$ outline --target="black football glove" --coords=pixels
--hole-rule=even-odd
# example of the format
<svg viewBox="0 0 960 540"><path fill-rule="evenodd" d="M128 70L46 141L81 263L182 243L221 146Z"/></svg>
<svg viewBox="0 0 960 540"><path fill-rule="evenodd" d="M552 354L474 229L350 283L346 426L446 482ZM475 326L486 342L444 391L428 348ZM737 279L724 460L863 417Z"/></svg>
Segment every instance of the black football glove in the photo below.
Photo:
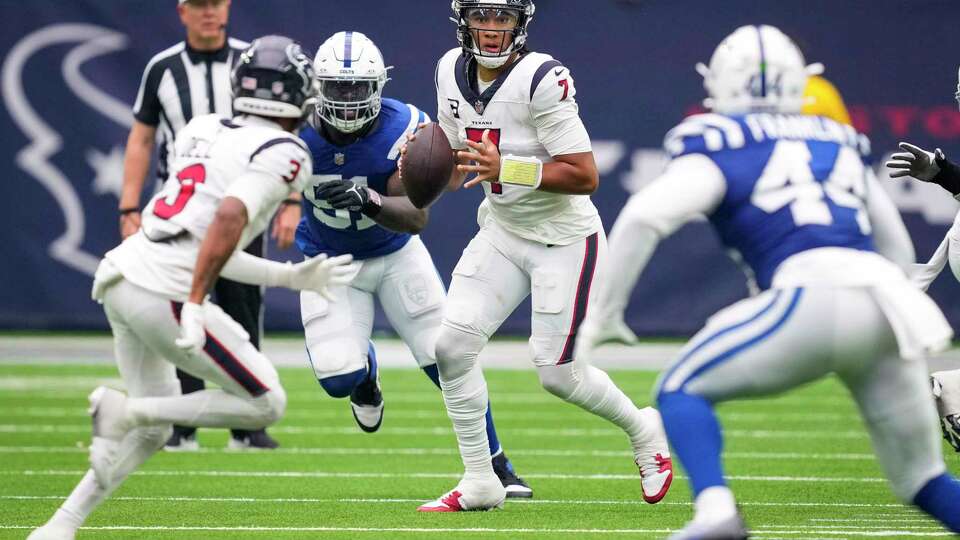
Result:
<svg viewBox="0 0 960 540"><path fill-rule="evenodd" d="M347 209L351 211L358 211L373 218L382 208L382 199L378 193L364 186L359 185L349 180L335 180L318 185L315 189L315 197L320 200L324 200L336 209Z"/></svg>

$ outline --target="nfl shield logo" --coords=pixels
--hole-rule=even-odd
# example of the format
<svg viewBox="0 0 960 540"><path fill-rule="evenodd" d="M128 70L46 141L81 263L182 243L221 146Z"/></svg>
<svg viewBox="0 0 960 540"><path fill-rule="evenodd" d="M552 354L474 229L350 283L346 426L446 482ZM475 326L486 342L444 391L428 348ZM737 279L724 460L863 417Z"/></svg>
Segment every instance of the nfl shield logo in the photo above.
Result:
<svg viewBox="0 0 960 540"><path fill-rule="evenodd" d="M340 166L344 165L345 161L345 154L341 153L336 153L334 157L334 161L336 165Z"/></svg>
<svg viewBox="0 0 960 540"><path fill-rule="evenodd" d="M483 101L479 100L475 103L475 110L478 115L482 115L484 113L485 107Z"/></svg>

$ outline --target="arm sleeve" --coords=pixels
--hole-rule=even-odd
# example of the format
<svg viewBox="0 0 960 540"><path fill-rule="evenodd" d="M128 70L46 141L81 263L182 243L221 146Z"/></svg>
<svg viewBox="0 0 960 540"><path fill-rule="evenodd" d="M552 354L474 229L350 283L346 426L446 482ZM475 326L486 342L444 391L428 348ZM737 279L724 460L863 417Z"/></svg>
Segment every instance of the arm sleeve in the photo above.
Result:
<svg viewBox="0 0 960 540"><path fill-rule="evenodd" d="M960 167L945 158L941 159L938 155L936 162L940 170L931 181L939 185L954 195L955 198L960 197Z"/></svg>
<svg viewBox="0 0 960 540"><path fill-rule="evenodd" d="M135 119L147 125L153 126L157 126L159 123L162 106L159 99L158 91L164 70L156 61L151 61L146 67L143 74L135 103L133 107L133 114Z"/></svg>
<svg viewBox="0 0 960 540"><path fill-rule="evenodd" d="M877 250L881 254L907 271L915 261L916 256L913 244L906 227L896 206L877 180L871 168L866 168L867 197L866 201L868 215L873 226L873 234Z"/></svg>
<svg viewBox="0 0 960 540"><path fill-rule="evenodd" d="M227 262L222 269L220 275L228 279L246 284L270 287L289 286L290 276L294 268L291 262L278 262L255 256L238 249Z"/></svg>
<svg viewBox="0 0 960 540"><path fill-rule="evenodd" d="M446 135L452 149L456 150L466 148L465 144L460 141L459 128L454 118L451 102L447 98L441 91L439 83L439 71L444 58L441 58L437 65L435 76L435 84L437 96L437 122L443 130Z"/></svg>
<svg viewBox="0 0 960 540"><path fill-rule="evenodd" d="M240 200L246 208L249 222L266 213L273 213L277 207L290 193L302 191L310 176L312 168L312 161L303 143L297 138L290 136L270 140L266 142L251 155L250 162L246 173L235 181L227 189L223 197L231 196Z"/></svg>
<svg viewBox="0 0 960 540"><path fill-rule="evenodd" d="M575 99L576 91L573 79L568 69L556 63L557 66L548 68L539 83L534 78L531 100L531 112L540 142L551 156L588 152L592 151L590 139L585 127L579 115L578 105Z"/></svg>
<svg viewBox="0 0 960 540"><path fill-rule="evenodd" d="M662 175L630 198L618 217L610 233L608 269L616 269L617 274L602 282L595 307L602 317L621 316L638 279L661 239L671 234L685 223L699 216L711 213L721 203L726 191L726 184L722 172L707 156L694 154L672 160Z"/></svg>

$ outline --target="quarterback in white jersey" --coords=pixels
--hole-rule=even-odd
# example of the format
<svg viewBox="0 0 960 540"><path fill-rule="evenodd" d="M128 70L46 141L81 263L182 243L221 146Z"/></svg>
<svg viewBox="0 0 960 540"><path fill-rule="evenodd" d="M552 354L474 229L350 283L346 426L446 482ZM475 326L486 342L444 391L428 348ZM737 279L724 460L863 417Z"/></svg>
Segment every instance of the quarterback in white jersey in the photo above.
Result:
<svg viewBox="0 0 960 540"><path fill-rule="evenodd" d="M458 165L452 175L451 186L458 186L470 172L477 174L463 186L482 184L487 195L478 212L480 231L465 250L454 271L436 351L443 394L457 437L466 473L457 487L434 502L421 506L420 511L452 511L486 509L501 506L505 493L493 470L487 445L484 414L489 399L477 356L503 321L531 293L533 308L530 350L542 384L549 392L613 422L628 434L640 472L644 500L653 504L663 498L672 480L671 463L659 415L653 408L638 409L603 371L573 357L578 327L584 317L594 283L604 278L606 243L602 223L589 197L599 182L588 134L579 116L574 82L568 69L550 56L525 49L526 32L535 10L532 0L457 1L452 3L461 47L448 51L438 62L436 77L439 122L457 156Z"/></svg>
<svg viewBox="0 0 960 540"><path fill-rule="evenodd" d="M579 352L588 359L592 348L623 326L623 309L631 289L660 239L697 216L706 216L728 248L737 251L762 292L715 313L661 374L655 394L672 449L688 473L696 507L693 520L671 540L746 539L747 532L722 471L722 429L714 411L715 404L743 397L773 395L833 373L846 385L860 409L878 459L897 497L931 514L954 532L960 531L960 485L946 471L936 430L936 413L928 390L925 357L946 348L953 332L932 300L912 285L903 270L913 259L913 250L901 218L864 161L865 146L856 130L822 117L800 115L809 67L795 44L777 28L766 26L743 26L719 44L708 67L700 65L713 113L689 117L667 135L664 147L673 157L663 174L629 200L611 231L611 259L622 279L604 282L583 326Z"/></svg>
<svg viewBox="0 0 960 540"><path fill-rule="evenodd" d="M261 232L286 196L300 191L309 178L312 165L304 143L291 132L299 125L314 93L312 67L298 44L278 35L255 40L240 59L233 75L234 110L240 114L232 120L214 115L196 117L179 134L170 179L144 210L143 229L109 252L96 272L92 297L103 303L114 337L117 362L127 393L100 386L90 396L93 431L89 471L47 524L31 533L30 540L72 539L85 518L136 468L165 444L174 423L188 426L262 428L278 420L285 411L286 396L271 362L252 345L240 325L203 297L219 274L250 284L307 289L325 293L328 285L347 284L353 272L347 256L329 259L321 257L296 265L269 262L236 249ZM209 389L181 396L175 373L177 367L220 386L217 390Z"/></svg>

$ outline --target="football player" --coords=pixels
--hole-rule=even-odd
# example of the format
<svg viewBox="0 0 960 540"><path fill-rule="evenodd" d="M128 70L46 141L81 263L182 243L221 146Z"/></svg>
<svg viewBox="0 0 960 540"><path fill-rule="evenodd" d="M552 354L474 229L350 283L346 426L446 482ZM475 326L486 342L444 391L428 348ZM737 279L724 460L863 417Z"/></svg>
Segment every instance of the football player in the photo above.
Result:
<svg viewBox="0 0 960 540"><path fill-rule="evenodd" d="M960 167L948 160L940 149L930 152L906 142L899 145L902 152L893 154L887 163L892 179L910 176L918 180L939 185L948 191L956 198L960 198ZM940 416L943 435L956 452L960 452L960 370L935 372L930 377ZM958 214L943 240L927 263L917 265L911 272L913 280L922 290L926 289L948 264L955 278L960 279L960 214ZM955 97L960 104L960 82Z"/></svg>
<svg viewBox="0 0 960 540"><path fill-rule="evenodd" d="M574 357L574 345L595 283L602 281L606 268L606 240L599 215L589 196L598 186L598 175L588 135L578 113L575 84L568 68L548 55L531 51L524 45L535 8L533 0L456 1L452 4L460 46L446 53L439 61L436 73L438 120L459 160L450 182L458 186L482 185L486 196L478 211L479 233L472 239L454 270L436 351L445 402L456 433L466 472L457 487L438 499L419 508L423 511L485 510L502 505L504 494L490 463L484 415L488 401L487 386L476 358L503 320L532 293L532 334L529 340L530 352L543 387L556 396L611 421L626 432L640 470L643 498L651 504L663 499L672 481L672 466L659 414L651 408L638 409L604 372ZM463 184L467 173L476 175Z"/></svg>
<svg viewBox="0 0 960 540"><path fill-rule="evenodd" d="M85 518L135 469L163 446L174 425L260 429L275 422L285 413L286 397L273 364L252 345L240 325L204 297L219 274L249 284L313 290L325 295L328 286L347 283L356 269L348 265L350 257L320 257L295 265L266 261L237 249L262 231L283 200L307 184L313 164L305 144L295 134L315 93L311 63L298 44L285 37L269 36L255 40L240 58L232 76L234 119L214 115L196 116L178 135L170 178L144 209L141 229L105 255L95 275L92 298L103 303L114 336L117 364L128 393L100 386L89 396L93 428L89 471L47 524L31 533L30 540L72 539ZM181 396L175 371L177 367L220 386Z"/></svg>
<svg viewBox="0 0 960 540"><path fill-rule="evenodd" d="M960 531L960 483L947 474L936 432L936 412L927 389L925 356L947 347L953 332L934 302L911 284L902 268L877 252L874 231L902 221L864 162L864 141L854 129L823 117L799 115L808 72L802 54L788 37L772 26L744 26L720 43L708 66L699 66L709 98L706 103L712 113L689 117L666 136L665 146L672 158L664 174L628 200L611 233L611 264L620 269L621 279L605 282L587 317L580 342L583 356L598 342L604 327L620 324L630 290L660 240L699 215L706 215L727 247L738 252L763 292L714 314L661 375L655 393L672 448L688 473L695 500L695 517L674 539L746 538L746 531L721 466L722 434L713 408L717 403L743 397L775 394L834 372L852 392L873 440L875 451L896 495L940 520L953 531Z"/></svg>
<svg viewBox="0 0 960 540"><path fill-rule="evenodd" d="M374 316L374 297L378 297L392 326L408 346L422 371L440 387L434 351L446 292L429 253L418 235L427 222L428 212L414 207L407 197L396 170L400 147L419 124L430 121L417 107L381 96L388 70L376 45L362 33L349 31L334 34L320 46L314 64L319 85L318 107L301 134L313 157L313 174L304 194L304 214L296 235L297 246L308 257L351 253L362 268L350 286L331 290L338 302L336 310L331 310L327 299L313 291L301 292L301 307L308 357L322 388L334 398L349 397L354 418L362 431L377 432L383 419L384 406L374 348L370 340ZM498 440L489 406L486 411L489 452L496 473L510 497L532 497L532 491L515 473Z"/></svg>

